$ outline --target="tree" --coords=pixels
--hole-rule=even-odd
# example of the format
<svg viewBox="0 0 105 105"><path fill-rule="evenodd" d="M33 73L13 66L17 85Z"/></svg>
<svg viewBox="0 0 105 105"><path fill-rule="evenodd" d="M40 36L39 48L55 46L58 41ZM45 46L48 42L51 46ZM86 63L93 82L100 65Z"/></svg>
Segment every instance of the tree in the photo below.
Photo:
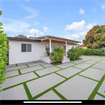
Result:
<svg viewBox="0 0 105 105"><path fill-rule="evenodd" d="M105 47L105 25L100 25L102 26L97 25L95 26L91 29L89 31L85 37L85 39L83 39L83 43L88 47L86 48L94 49L98 49L104 47Z"/></svg>
<svg viewBox="0 0 105 105"><path fill-rule="evenodd" d="M22 34L19 35L14 37L19 38L24 38L28 39L28 37Z"/></svg>
<svg viewBox="0 0 105 105"><path fill-rule="evenodd" d="M2 85L3 81L5 81L7 77L3 75L6 70L5 67L8 61L7 60L7 54L9 49L9 45L7 45L7 34L5 33L3 33L3 29L1 21L0 23L0 89L1 87L1 83ZM0 11L0 15L2 15L2 11ZM0 92L2 91L1 89Z"/></svg>

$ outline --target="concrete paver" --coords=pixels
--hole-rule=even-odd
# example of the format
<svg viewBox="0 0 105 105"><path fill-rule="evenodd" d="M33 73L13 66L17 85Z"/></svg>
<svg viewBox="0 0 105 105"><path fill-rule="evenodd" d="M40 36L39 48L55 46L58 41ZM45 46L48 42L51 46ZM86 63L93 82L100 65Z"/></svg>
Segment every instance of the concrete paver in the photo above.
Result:
<svg viewBox="0 0 105 105"><path fill-rule="evenodd" d="M5 72L4 75L8 77L12 76L19 75L18 70L13 71Z"/></svg>
<svg viewBox="0 0 105 105"><path fill-rule="evenodd" d="M25 88L24 88L23 84L13 87L9 87L15 85L16 85L23 82L26 82L26 84L32 96L33 97L41 93L55 85L65 80L67 80L61 76L63 76L68 78L75 74L97 62L99 62L98 63L84 71L78 75L76 75L63 83L56 87L54 87L59 93L67 99L70 100L87 100L88 98L92 93L96 86L97 86L98 82L90 79L94 79L100 81L100 80L105 73L105 64L104 66L105 60L101 61L105 57L87 56L81 56L81 58L83 59L70 62L64 63L60 65L55 65L58 67L53 66L52 64L48 64L42 61L28 62L22 63L17 66L16 65L12 65L6 66L7 70L8 71L3 74L7 76L7 77L11 76L15 76L16 77L12 77L5 80L2 85L2 89L6 88L7 89L1 92L0 93L0 99L7 100L28 100L28 99ZM37 100L61 100L61 99L53 90L49 90L49 91L36 99ZM101 100L105 99L101 96L102 95L104 96L105 96L105 79L102 84L99 88L98 92L94 98L94 100ZM31 71L35 71L39 76L42 76L44 77L39 77L33 72ZM51 72L56 72L57 70L61 70L57 72L59 74L56 74ZM22 75L19 74L18 70L19 68L21 73L22 73ZM25 81L29 80L31 80L29 79L35 79L28 82ZM26 65L27 63L29 66L28 68ZM49 75L44 76L42 75L44 75L47 74ZM85 76L85 77L79 76L81 75ZM73 66L74 67L69 67L69 66ZM63 68L63 70L59 69L62 68ZM49 73L53 73L52 74L48 74ZM86 77L90 77L88 78L84 78ZM97 94L100 93L101 95L100 95ZM27 74L23 74L24 73L26 73ZM26 72L31 72L29 73Z"/></svg>
<svg viewBox="0 0 105 105"><path fill-rule="evenodd" d="M10 86L15 85L28 80L38 77L32 72L27 74L17 76L12 78L9 78L4 81L2 85L2 89L5 88L9 87Z"/></svg>
<svg viewBox="0 0 105 105"><path fill-rule="evenodd" d="M104 74L104 71L102 70L95 69L91 67L92 68L90 68L86 70L81 73L80 74L87 77L97 80L100 80Z"/></svg>
<svg viewBox="0 0 105 105"><path fill-rule="evenodd" d="M95 98L93 99L96 100L105 100L105 98L102 97L96 94Z"/></svg>
<svg viewBox="0 0 105 105"><path fill-rule="evenodd" d="M19 69L28 67L25 65L21 65L19 66L6 68L7 70L7 71Z"/></svg>
<svg viewBox="0 0 105 105"><path fill-rule="evenodd" d="M65 79L55 74L51 74L49 75L48 75L44 77L42 77L40 78L26 83L33 97L44 91L53 86L64 80Z"/></svg>
<svg viewBox="0 0 105 105"><path fill-rule="evenodd" d="M82 69L86 69L87 67L91 66L91 64L83 63L76 65L73 67L77 67Z"/></svg>
<svg viewBox="0 0 105 105"><path fill-rule="evenodd" d="M90 95L96 86L98 82L93 81L89 79L82 77L81 77L77 75L77 76L74 77L68 80L62 84L55 88L58 92L60 92L63 96L69 100L87 100Z"/></svg>
<svg viewBox="0 0 105 105"><path fill-rule="evenodd" d="M97 62L98 61L93 60L95 61L91 60L88 60L90 61L86 61L85 63L93 64Z"/></svg>
<svg viewBox="0 0 105 105"><path fill-rule="evenodd" d="M99 93L105 96L105 78L101 86L98 91Z"/></svg>
<svg viewBox="0 0 105 105"><path fill-rule="evenodd" d="M36 71L37 74L41 76L55 71L59 70L59 68L53 67L49 67L51 68L47 68L42 70Z"/></svg>
<svg viewBox="0 0 105 105"><path fill-rule="evenodd" d="M54 66L52 64L41 64L45 67L47 67Z"/></svg>
<svg viewBox="0 0 105 105"><path fill-rule="evenodd" d="M95 65L91 67L99 68L100 69L104 69L105 71L105 64L97 63L99 64L95 64Z"/></svg>
<svg viewBox="0 0 105 105"><path fill-rule="evenodd" d="M52 91L50 91L46 93L40 97L35 100L61 100L61 98L57 95L51 90Z"/></svg>
<svg viewBox="0 0 105 105"><path fill-rule="evenodd" d="M57 72L59 74L64 76L68 78L69 77L81 71L82 70L75 68L71 67Z"/></svg>
<svg viewBox="0 0 105 105"><path fill-rule="evenodd" d="M20 72L23 73L24 73L36 70L40 69L44 69L43 68L42 66L32 66L34 67L23 68L25 69L20 69Z"/></svg>
<svg viewBox="0 0 105 105"><path fill-rule="evenodd" d="M68 63L59 64L61 65L56 65L57 67L64 68L74 65L72 62L66 62Z"/></svg>
<svg viewBox="0 0 105 105"><path fill-rule="evenodd" d="M9 89L5 90L1 92L0 93L0 99L3 100L28 100L28 97L27 96L24 88L23 85L19 85L14 87L13 87Z"/></svg>

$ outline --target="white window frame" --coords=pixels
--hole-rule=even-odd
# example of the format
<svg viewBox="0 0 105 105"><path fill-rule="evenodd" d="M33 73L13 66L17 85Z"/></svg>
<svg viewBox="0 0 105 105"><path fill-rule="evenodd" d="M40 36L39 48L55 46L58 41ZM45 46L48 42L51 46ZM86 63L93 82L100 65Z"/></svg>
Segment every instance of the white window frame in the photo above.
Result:
<svg viewBox="0 0 105 105"><path fill-rule="evenodd" d="M21 53L22 51L22 44L26 44L26 51L24 52L32 52L32 44L28 44L31 45L31 51L27 51L27 45L29 45L25 43L21 43Z"/></svg>

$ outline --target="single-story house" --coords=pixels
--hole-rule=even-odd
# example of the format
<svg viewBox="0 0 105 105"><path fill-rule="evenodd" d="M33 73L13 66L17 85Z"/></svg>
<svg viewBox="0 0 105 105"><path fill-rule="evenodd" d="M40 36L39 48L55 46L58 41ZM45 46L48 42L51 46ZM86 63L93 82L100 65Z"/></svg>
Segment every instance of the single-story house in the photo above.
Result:
<svg viewBox="0 0 105 105"><path fill-rule="evenodd" d="M66 53L65 53L63 62L65 62L70 59L67 58L67 53L68 49L71 49L72 47L76 47L77 43L80 43L80 41L77 41L64 38L52 36L46 35L47 36L35 37L30 37L29 39L21 38L11 37L7 37L8 41L7 42L8 45L10 45L10 50L8 52L8 65L22 63L33 61L37 61L40 60L44 61L48 63L51 63L51 59L50 61L48 54L47 56L47 50L50 54L53 50L53 49L55 46L64 47Z"/></svg>
<svg viewBox="0 0 105 105"><path fill-rule="evenodd" d="M79 45L76 47L80 47L84 49L86 49L88 48L84 45Z"/></svg>

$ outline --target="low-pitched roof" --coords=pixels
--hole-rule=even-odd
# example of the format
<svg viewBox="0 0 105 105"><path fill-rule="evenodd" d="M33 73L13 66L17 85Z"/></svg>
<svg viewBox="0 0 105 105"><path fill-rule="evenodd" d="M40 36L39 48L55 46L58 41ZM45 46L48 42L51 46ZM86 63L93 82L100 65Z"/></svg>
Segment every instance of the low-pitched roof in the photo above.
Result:
<svg viewBox="0 0 105 105"><path fill-rule="evenodd" d="M66 38L58 37L47 35L46 36L36 37L39 39L48 38L52 38L61 39L66 41L70 41L78 43L82 43L79 41L71 40Z"/></svg>
<svg viewBox="0 0 105 105"><path fill-rule="evenodd" d="M41 42L41 40L39 39L31 39L21 38L11 37L7 37L8 40L12 40L19 41L34 41L32 42L38 41L36 42Z"/></svg>
<svg viewBox="0 0 105 105"><path fill-rule="evenodd" d="M11 37L7 37L8 40L23 41L31 41L36 42L34 41L41 42L41 39L52 38L58 39L58 40L71 41L73 43L82 43L79 41L71 40L66 38L58 37L47 35L46 36L36 37L35 38L33 37L28 39L24 38Z"/></svg>

